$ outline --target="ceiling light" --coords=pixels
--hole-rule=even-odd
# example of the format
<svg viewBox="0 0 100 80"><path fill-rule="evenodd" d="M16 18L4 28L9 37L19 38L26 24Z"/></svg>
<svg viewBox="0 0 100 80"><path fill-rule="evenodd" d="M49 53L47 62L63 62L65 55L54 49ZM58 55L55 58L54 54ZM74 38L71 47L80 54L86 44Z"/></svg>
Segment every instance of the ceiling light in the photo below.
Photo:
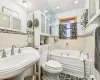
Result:
<svg viewBox="0 0 100 80"><path fill-rule="evenodd" d="M79 1L77 0L73 3L78 4Z"/></svg>
<svg viewBox="0 0 100 80"><path fill-rule="evenodd" d="M60 9L59 5L58 7L57 5L57 9Z"/></svg>
<svg viewBox="0 0 100 80"><path fill-rule="evenodd" d="M23 2L24 7L28 7L27 1L25 0Z"/></svg>

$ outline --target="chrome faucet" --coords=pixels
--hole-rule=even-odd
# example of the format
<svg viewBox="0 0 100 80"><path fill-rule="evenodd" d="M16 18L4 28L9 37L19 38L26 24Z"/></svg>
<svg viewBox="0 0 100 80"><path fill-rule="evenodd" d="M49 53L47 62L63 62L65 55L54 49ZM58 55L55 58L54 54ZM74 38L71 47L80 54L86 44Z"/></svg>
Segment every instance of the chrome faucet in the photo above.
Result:
<svg viewBox="0 0 100 80"><path fill-rule="evenodd" d="M11 55L14 55L14 48L16 48L15 44L14 46L13 44L11 50Z"/></svg>
<svg viewBox="0 0 100 80"><path fill-rule="evenodd" d="M5 58L6 56L7 58L6 53L4 49L2 50L0 50L0 53L2 51L2 57L0 58Z"/></svg>
<svg viewBox="0 0 100 80"><path fill-rule="evenodd" d="M21 48L25 48L23 47L19 47L18 53L21 53Z"/></svg>

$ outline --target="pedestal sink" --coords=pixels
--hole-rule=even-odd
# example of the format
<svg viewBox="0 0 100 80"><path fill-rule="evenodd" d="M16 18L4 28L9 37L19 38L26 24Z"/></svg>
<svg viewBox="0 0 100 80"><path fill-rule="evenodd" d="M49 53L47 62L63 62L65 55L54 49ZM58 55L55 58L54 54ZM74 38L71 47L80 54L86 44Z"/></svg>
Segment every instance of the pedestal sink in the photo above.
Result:
<svg viewBox="0 0 100 80"><path fill-rule="evenodd" d="M18 49L16 47L15 50L15 55L10 55L10 50L12 49L8 49L6 50L7 56L6 58L0 58L0 80L3 79L5 79L13 77L19 74L34 64L39 60L40 56L37 50L34 49L30 47L26 47L22 49L21 48L21 53L18 53ZM2 54L1 52L0 55Z"/></svg>

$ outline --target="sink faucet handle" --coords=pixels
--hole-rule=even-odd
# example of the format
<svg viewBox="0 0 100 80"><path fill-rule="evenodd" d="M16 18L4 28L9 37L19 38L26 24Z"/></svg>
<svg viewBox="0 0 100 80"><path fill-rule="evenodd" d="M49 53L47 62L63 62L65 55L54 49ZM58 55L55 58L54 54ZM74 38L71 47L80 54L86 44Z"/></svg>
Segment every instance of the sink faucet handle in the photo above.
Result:
<svg viewBox="0 0 100 80"><path fill-rule="evenodd" d="M0 52L2 51L2 58L8 57L6 55L5 49L2 50L1 49Z"/></svg>
<svg viewBox="0 0 100 80"><path fill-rule="evenodd" d="M18 53L21 53L21 50L19 46Z"/></svg>
<svg viewBox="0 0 100 80"><path fill-rule="evenodd" d="M14 48L18 48L14 45L12 45L11 51L11 55L14 55Z"/></svg>
<svg viewBox="0 0 100 80"><path fill-rule="evenodd" d="M21 46L20 48L19 46L18 53L21 53L21 48L24 48L24 46Z"/></svg>
<svg viewBox="0 0 100 80"><path fill-rule="evenodd" d="M81 54L83 51L80 51Z"/></svg>

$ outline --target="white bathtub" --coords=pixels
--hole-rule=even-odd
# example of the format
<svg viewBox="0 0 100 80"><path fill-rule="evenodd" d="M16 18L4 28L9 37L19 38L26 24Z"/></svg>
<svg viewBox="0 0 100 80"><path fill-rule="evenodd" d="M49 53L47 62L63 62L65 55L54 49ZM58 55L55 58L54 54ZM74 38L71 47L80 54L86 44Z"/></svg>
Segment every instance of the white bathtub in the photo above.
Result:
<svg viewBox="0 0 100 80"><path fill-rule="evenodd" d="M88 53L83 52L80 54L81 51L66 50L60 49L54 49L56 50L52 50L50 53L50 58L51 60L55 60L59 62L63 65L64 69L63 72L67 74L69 74L82 78L84 77L84 65L83 60L87 61L86 62L86 69L85 67L87 77L89 77L91 70L90 72L90 67L91 63L90 62L90 58L89 60L87 55L86 54Z"/></svg>
<svg viewBox="0 0 100 80"><path fill-rule="evenodd" d="M77 51L69 50L57 49L53 50L50 52L50 56L51 55L62 57L71 58L75 59L79 59L83 61L85 59L86 60L87 59L88 61L88 57L86 52L83 52L80 54L81 51Z"/></svg>

